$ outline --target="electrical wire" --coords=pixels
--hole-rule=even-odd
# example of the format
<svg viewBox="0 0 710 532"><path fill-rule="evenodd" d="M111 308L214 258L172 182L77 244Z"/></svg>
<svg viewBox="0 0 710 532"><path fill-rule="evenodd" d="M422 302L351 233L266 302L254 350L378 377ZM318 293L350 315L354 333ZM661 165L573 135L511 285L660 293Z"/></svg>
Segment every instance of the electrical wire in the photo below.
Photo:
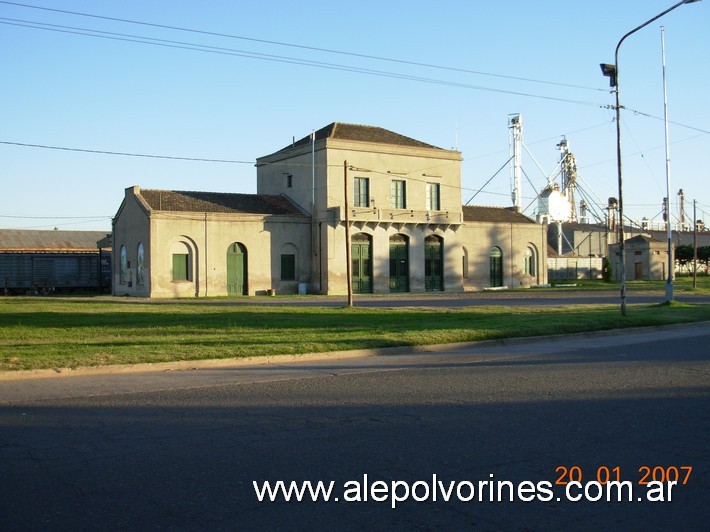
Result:
<svg viewBox="0 0 710 532"><path fill-rule="evenodd" d="M272 45L333 54L415 66L507 79L521 81L594 91L609 92L605 89L520 77L459 68L385 57L305 45L268 40L216 32L127 19L98 15L82 12L71 11L0 0L0 3L20 7L98 19L157 28L246 41Z"/></svg>
<svg viewBox="0 0 710 532"><path fill-rule="evenodd" d="M77 220L84 220L93 221L102 219L111 218L111 216L30 216L8 215L1 215L0 213L0 218L21 219L50 219L54 220L58 219Z"/></svg>
<svg viewBox="0 0 710 532"><path fill-rule="evenodd" d="M482 186L481 188L477 190L474 194L469 200L465 202L465 205L469 205L470 202L490 183L507 165L513 158L512 155Z"/></svg>
<svg viewBox="0 0 710 532"><path fill-rule="evenodd" d="M598 103L524 92L474 85L463 83L363 68L275 55L249 52L225 48L146 37L83 29L64 29L60 26L41 23L24 23L10 22L6 19L2 19L1 24L77 35L178 49L182 49L207 53L240 57L341 71L446 86L533 98L585 106L600 107Z"/></svg>
<svg viewBox="0 0 710 532"><path fill-rule="evenodd" d="M157 155L122 152L65 147L48 145L24 143L5 141L0 141L0 144L46 149L107 155L134 157L161 159L191 161L217 163L240 164L256 164L255 161L247 161L203 158Z"/></svg>
<svg viewBox="0 0 710 532"><path fill-rule="evenodd" d="M669 120L668 123L681 127L697 131L703 134L710 134L710 130L706 130ZM634 114L650 118L657 120L665 121L665 118L653 115L640 111L623 107Z"/></svg>
<svg viewBox="0 0 710 532"><path fill-rule="evenodd" d="M37 22L3 18L5 24L86 36L128 41L140 44L163 46L209 53L217 53L264 60L276 61L308 66L431 83L531 97L585 105L598 105L593 103L514 91L510 91L446 81L322 62L206 45L112 32ZM144 22L41 7L0 0L0 3L29 8L154 27L243 40L377 60L488 76L583 89L605 91L606 90L496 74L388 58L259 39ZM206 162L243 164L254 164L254 161L242 161L143 154L83 149L0 141L0 143L21 146L111 155ZM708 135L709 131L675 122L670 123ZM635 114L655 119L663 119L637 110L627 109ZM579 131L599 126L592 126ZM526 174L529 184L531 179ZM483 190L479 189L476 194Z"/></svg>

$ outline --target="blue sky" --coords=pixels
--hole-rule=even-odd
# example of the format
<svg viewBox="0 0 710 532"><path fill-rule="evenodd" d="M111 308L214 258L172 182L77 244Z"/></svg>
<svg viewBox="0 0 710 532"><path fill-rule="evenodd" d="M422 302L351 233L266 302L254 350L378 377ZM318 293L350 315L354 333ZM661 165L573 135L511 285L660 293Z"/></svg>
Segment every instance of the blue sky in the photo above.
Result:
<svg viewBox="0 0 710 532"><path fill-rule="evenodd" d="M526 214L535 213L534 196L546 183L545 173L552 173L560 157L556 145L565 136L576 158L583 187L602 204L617 194L616 141L612 93L598 63L613 63L615 46L623 34L674 4L670 1L600 0L482 2L478 1L382 1L338 2L135 0L27 0L27 5L230 35L232 38L56 12L0 2L0 44L3 50L3 82L0 86L0 169L4 186L0 201L0 228L45 228L107 230L127 187L255 193L255 160L334 121L379 126L443 148L458 148L462 153L462 203L475 194L508 160L508 115L520 112L524 121L524 141L532 156L523 157ZM662 199L666 194L660 25L665 26L672 194L675 205L678 189L684 189L687 215L692 217L692 199L698 200L699 218L710 220L707 157L710 152L710 67L710 0L682 6L630 37L620 48L620 71L625 212L630 218L660 218ZM507 166L477 195L472 204L510 206L510 173ZM245 163L221 163L123 156L21 146L26 144L112 152L237 161ZM91 30L174 42L169 47L68 33ZM183 48L211 46L215 54ZM321 62L317 68L302 62Z"/></svg>

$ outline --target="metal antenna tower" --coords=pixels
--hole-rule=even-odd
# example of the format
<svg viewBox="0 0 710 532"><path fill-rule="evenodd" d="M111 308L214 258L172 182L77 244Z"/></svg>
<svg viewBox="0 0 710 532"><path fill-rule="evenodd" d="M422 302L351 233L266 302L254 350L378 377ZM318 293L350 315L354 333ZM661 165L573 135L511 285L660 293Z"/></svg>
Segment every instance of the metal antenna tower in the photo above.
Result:
<svg viewBox="0 0 710 532"><path fill-rule="evenodd" d="M577 222L575 195L577 184L577 169L576 160L569 148L568 141L564 137L557 146L561 153L560 166L561 170L560 174L561 178L561 182L562 194L566 196L570 206L569 221L573 222Z"/></svg>
<svg viewBox="0 0 710 532"><path fill-rule="evenodd" d="M509 116L509 147L512 164L511 171L511 179L512 201L515 208L519 211L521 210L522 190L522 149L523 139L522 130L523 122L521 114L513 114Z"/></svg>

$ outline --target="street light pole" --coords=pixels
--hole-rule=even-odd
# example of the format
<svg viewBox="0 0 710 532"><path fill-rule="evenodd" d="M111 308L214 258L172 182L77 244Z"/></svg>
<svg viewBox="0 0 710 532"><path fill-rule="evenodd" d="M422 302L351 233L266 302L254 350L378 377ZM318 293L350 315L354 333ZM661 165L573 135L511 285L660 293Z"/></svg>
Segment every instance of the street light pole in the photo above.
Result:
<svg viewBox="0 0 710 532"><path fill-rule="evenodd" d="M346 271L347 285L347 308L353 308L353 293L352 274L351 251L350 225L349 216L348 180L348 164L346 159L343 164L344 178L344 213L345 235L345 248Z"/></svg>
<svg viewBox="0 0 710 532"><path fill-rule="evenodd" d="M669 198L667 212L667 259L668 269L665 290L665 295L666 303L671 303L674 299L674 286L673 282L674 274L673 245L672 247L672 221L670 205L670 194L671 186L670 163L669 132L667 91L666 74L666 61L665 48L664 27L661 26L662 66L664 109L665 139L665 155L666 161L665 165L666 175L666 196Z"/></svg>
<svg viewBox="0 0 710 532"><path fill-rule="evenodd" d="M682 0L664 11L628 32L619 40L615 50L615 61L614 65L602 64L600 66L604 75L610 78L610 86L614 87L615 97L616 128L617 138L617 163L618 185L619 241L620 263L620 272L621 288L620 292L621 300L621 315L626 316L626 290L625 245L623 206L622 170L621 149L620 107L619 88L619 68L618 57L621 44L630 36L668 13L684 4L693 3L701 0Z"/></svg>

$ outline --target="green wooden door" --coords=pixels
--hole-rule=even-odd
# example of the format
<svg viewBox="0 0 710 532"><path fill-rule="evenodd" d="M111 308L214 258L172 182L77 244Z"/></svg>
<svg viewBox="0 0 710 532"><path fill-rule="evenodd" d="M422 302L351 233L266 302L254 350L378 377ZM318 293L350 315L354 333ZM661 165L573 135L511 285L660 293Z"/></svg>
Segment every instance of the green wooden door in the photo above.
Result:
<svg viewBox="0 0 710 532"><path fill-rule="evenodd" d="M503 286L503 258L501 248L495 247L490 250L490 287L496 287Z"/></svg>
<svg viewBox="0 0 710 532"><path fill-rule="evenodd" d="M406 239L400 236L390 238L390 253L389 257L390 263L390 272L389 283L391 292L409 292L408 255L408 244Z"/></svg>
<svg viewBox="0 0 710 532"><path fill-rule="evenodd" d="M229 246L227 253L227 291L228 295L248 295L247 280L247 257L246 248L241 244L235 243Z"/></svg>
<svg viewBox="0 0 710 532"><path fill-rule="evenodd" d="M371 245L371 241L367 235L356 235L351 242L351 268L353 293L372 293L372 284Z"/></svg>
<svg viewBox="0 0 710 532"><path fill-rule="evenodd" d="M430 291L443 291L443 247L441 239L434 237L428 237L425 241L425 290Z"/></svg>

